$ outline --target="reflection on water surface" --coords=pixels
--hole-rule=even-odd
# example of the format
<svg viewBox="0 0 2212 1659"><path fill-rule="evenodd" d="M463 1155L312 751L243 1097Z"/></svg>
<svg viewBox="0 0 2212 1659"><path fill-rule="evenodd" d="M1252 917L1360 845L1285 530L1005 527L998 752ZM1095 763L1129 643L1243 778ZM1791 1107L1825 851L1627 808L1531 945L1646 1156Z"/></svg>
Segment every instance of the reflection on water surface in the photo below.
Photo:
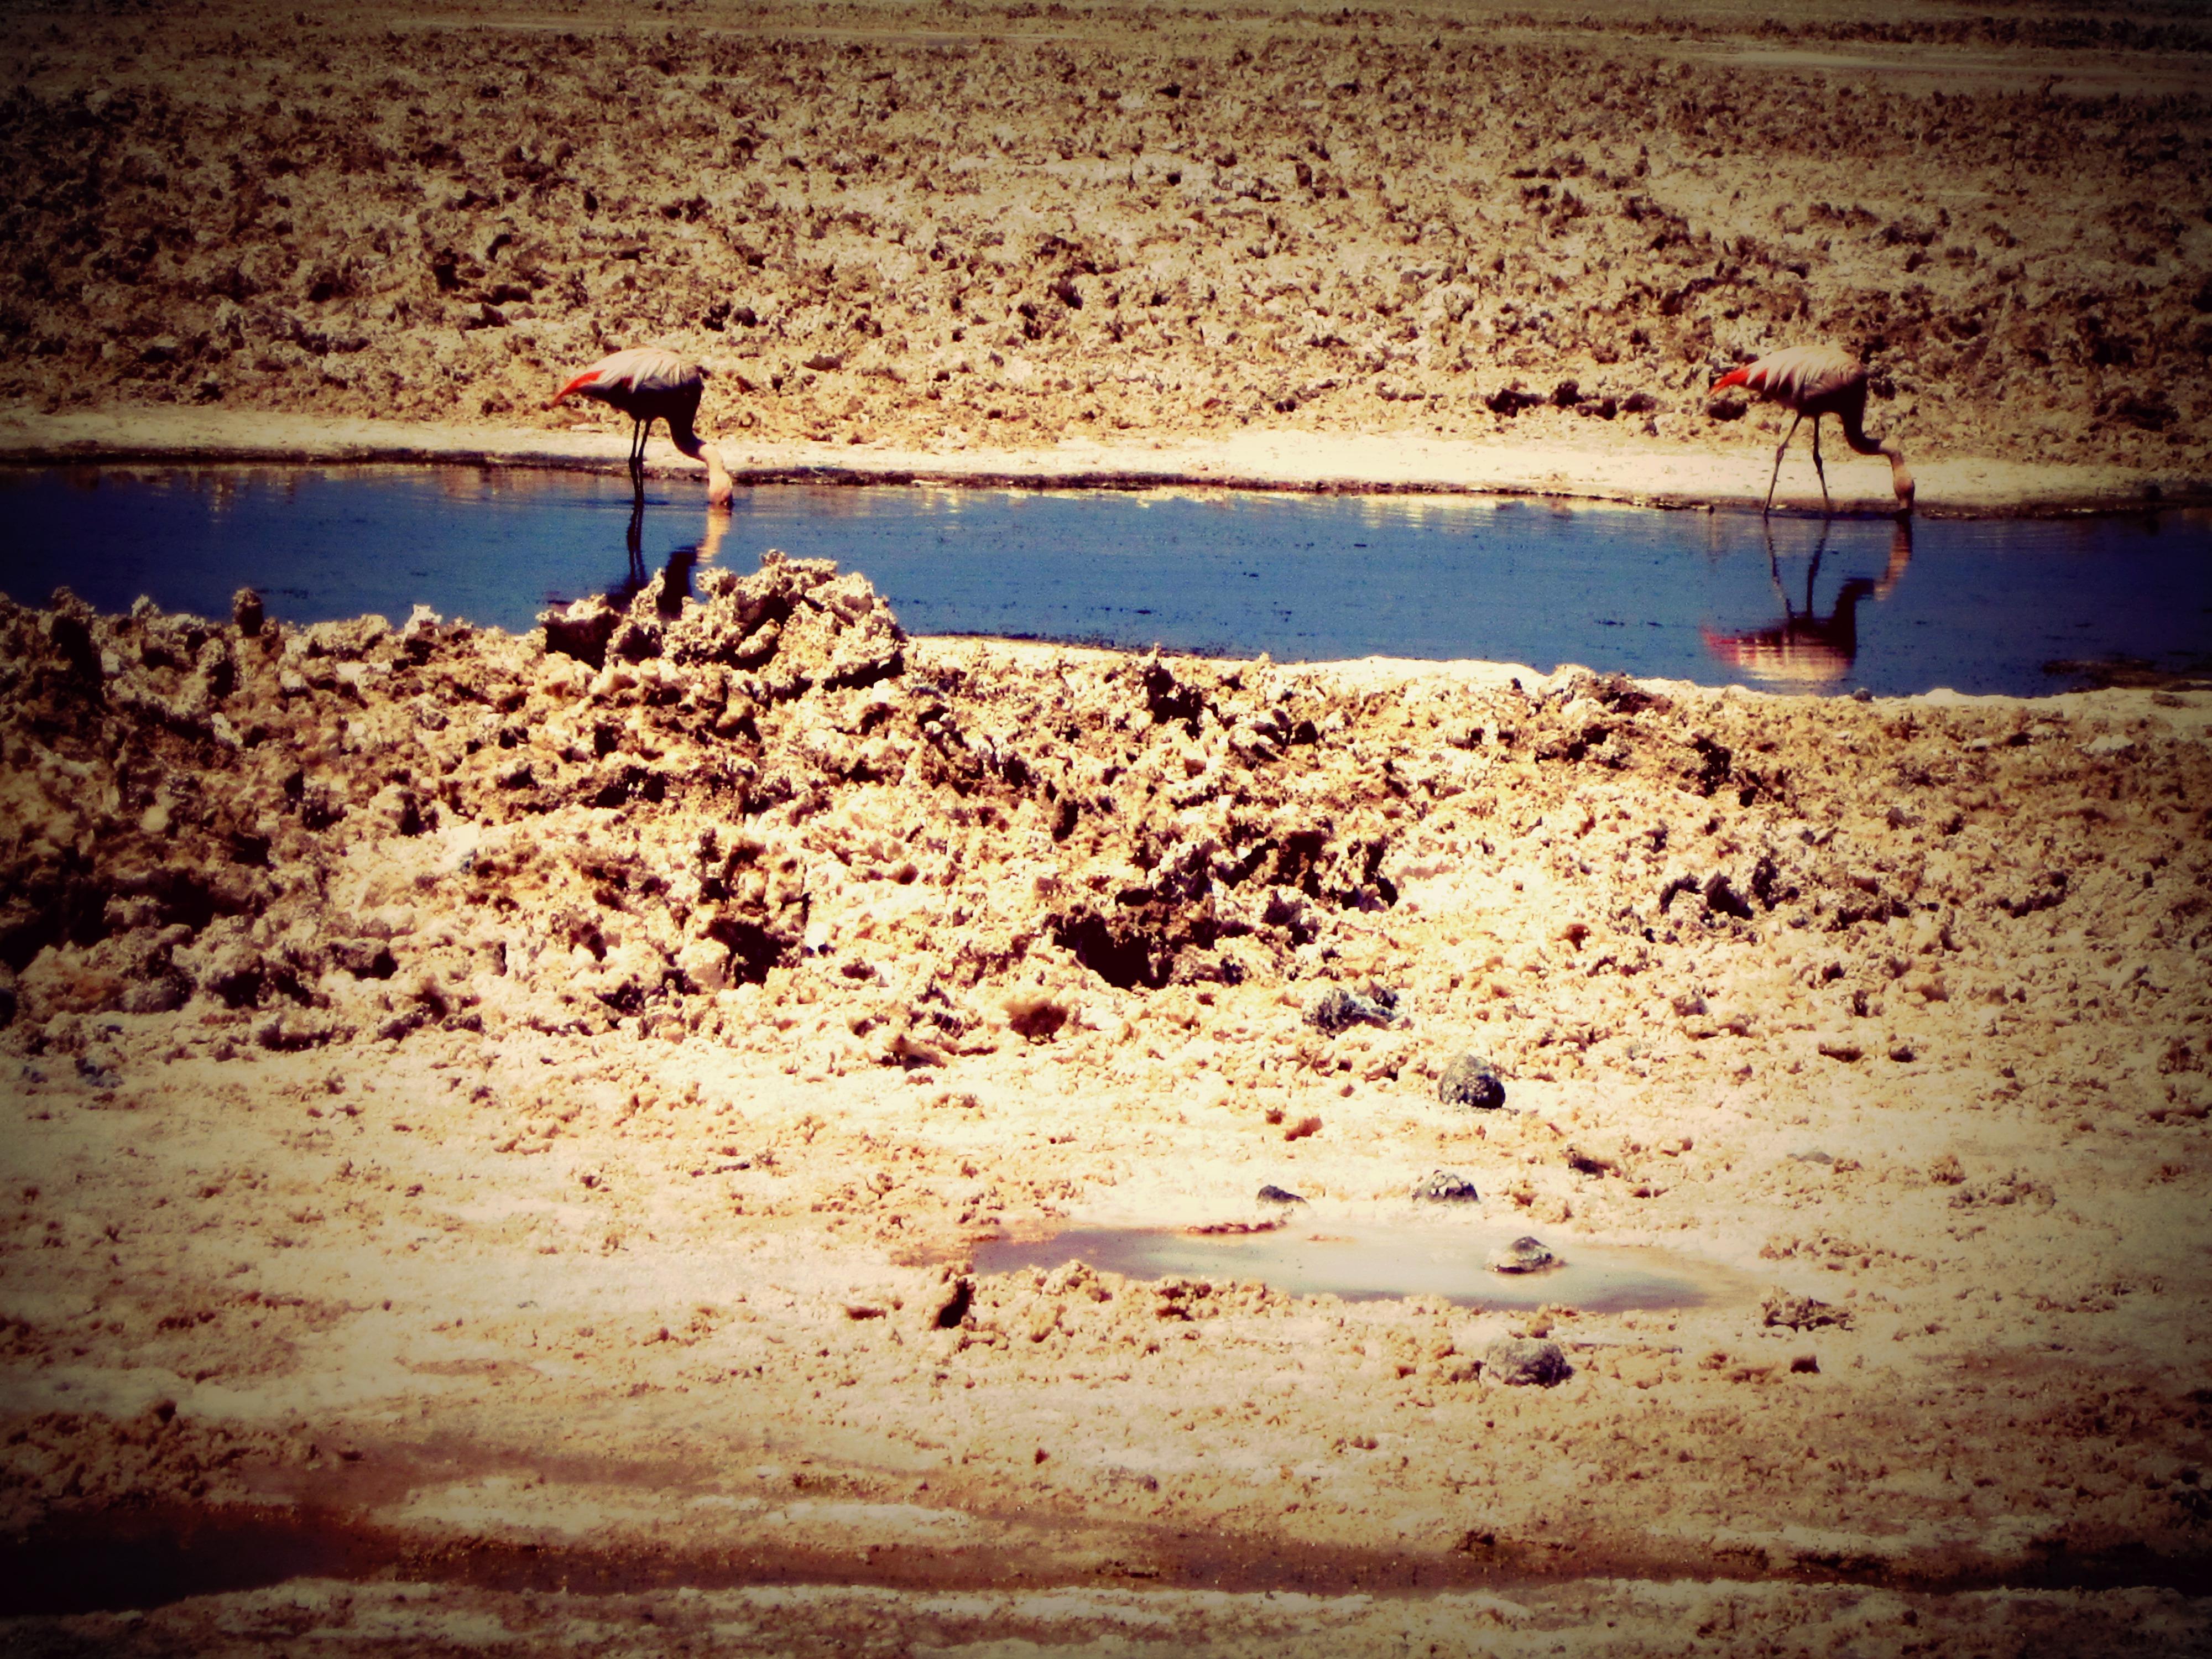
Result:
<svg viewBox="0 0 2212 1659"><path fill-rule="evenodd" d="M1814 595L1830 526L1824 523L1805 570L1803 610L1796 607L1784 582L1770 526L1766 533L1769 572L1785 612L1778 623L1733 634L1720 633L1709 627L1702 630L1708 652L1758 683L1793 689L1815 690L1846 678L1858 656L1858 605L1869 597L1887 599L1910 562L1912 545L1912 523L1901 518L1892 529L1888 564L1878 580L1855 574L1844 580L1826 617L1818 614Z"/></svg>
<svg viewBox="0 0 2212 1659"><path fill-rule="evenodd" d="M166 608L226 616L236 586L258 586L278 619L301 622L374 612L403 618L415 605L515 630L528 629L547 602L600 592L632 593L683 552L748 571L767 547L865 572L912 632L988 634L1303 661L1374 656L1516 661L1546 672L1565 662L1643 676L1838 690L2042 693L2081 683L2045 665L2134 660L2155 675L2212 671L2212 519L2200 514L2042 521L1759 519L1754 515L1554 506L1484 497L1322 496L1212 492L1044 492L793 486L744 489L727 520L713 520L683 484L656 489L638 517L626 478L449 468L83 468L0 471L13 533L0 559L0 590L33 603L64 582L105 610L149 594Z"/></svg>

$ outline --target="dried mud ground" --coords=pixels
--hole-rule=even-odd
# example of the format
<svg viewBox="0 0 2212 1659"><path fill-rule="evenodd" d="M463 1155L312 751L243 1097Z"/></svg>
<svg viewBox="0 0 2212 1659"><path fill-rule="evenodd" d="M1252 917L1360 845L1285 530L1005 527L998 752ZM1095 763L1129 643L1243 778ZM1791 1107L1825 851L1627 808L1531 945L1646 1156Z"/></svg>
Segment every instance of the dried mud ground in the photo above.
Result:
<svg viewBox="0 0 2212 1659"><path fill-rule="evenodd" d="M554 1643L709 1651L2202 1651L2208 1619L2207 892L2208 696L2172 692L1856 703L1428 664L1287 668L904 636L863 579L777 557L664 607L658 581L622 614L582 604L525 638L416 617L312 626L9 606L0 613L7 1111L0 1260L14 1651L436 1651ZM1320 1234L1404 1218L1437 1168L1474 1184L1479 1201L1421 1208L1469 1241L1659 1248L1708 1293L1694 1304L1627 1311L1286 1294L1249 1279L973 1269L978 1241L1087 1224L1261 1224L1263 1183L1304 1194L1287 1226ZM1439 1076L1472 1051L1503 1078L1502 1108L1451 1104ZM1396 993L1393 1024L1316 1024L1333 988ZM1501 1338L1553 1341L1570 1374L1516 1385ZM227 1589L130 1614L68 1609L98 1559L115 1603Z"/></svg>

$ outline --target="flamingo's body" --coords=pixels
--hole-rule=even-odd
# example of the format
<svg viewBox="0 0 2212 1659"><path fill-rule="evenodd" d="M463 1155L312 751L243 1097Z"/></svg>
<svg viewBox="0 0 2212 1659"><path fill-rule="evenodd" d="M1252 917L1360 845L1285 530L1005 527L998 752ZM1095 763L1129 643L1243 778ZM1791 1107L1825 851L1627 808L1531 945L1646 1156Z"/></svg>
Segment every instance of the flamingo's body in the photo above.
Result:
<svg viewBox="0 0 2212 1659"><path fill-rule="evenodd" d="M1778 450L1765 506L1770 509L1781 461L1799 424L1807 415L1814 416L1813 455L1826 506L1832 509L1820 451L1820 421L1825 415L1837 416L1850 448L1860 454L1884 456L1892 464L1893 488L1902 513L1911 513L1915 497L1915 483L1897 444L1869 436L1863 425L1869 381L1865 367L1848 353L1830 344L1790 347L1767 355L1723 376L1714 384L1714 392L1740 385L1790 410L1796 417Z"/></svg>
<svg viewBox="0 0 2212 1659"><path fill-rule="evenodd" d="M709 477L709 503L714 506L727 506L732 495L732 480L716 449L700 440L694 423L704 388L707 371L666 348L648 345L617 351L595 363L566 384L552 400L556 405L573 394L605 404L633 420L629 467L634 481L641 493L645 444L655 421L665 421L672 441L681 453L706 465Z"/></svg>

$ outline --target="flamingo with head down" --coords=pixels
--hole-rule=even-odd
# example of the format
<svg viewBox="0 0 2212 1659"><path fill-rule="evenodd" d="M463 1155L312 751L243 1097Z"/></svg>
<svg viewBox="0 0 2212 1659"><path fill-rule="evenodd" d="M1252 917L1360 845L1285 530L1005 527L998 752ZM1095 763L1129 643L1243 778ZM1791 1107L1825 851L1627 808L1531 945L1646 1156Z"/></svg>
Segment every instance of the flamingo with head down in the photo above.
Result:
<svg viewBox="0 0 2212 1659"><path fill-rule="evenodd" d="M732 482L718 451L701 439L694 426L708 371L665 347L648 345L628 349L606 356L568 381L551 401L556 405L574 394L604 403L632 418L633 428L629 467L637 495L642 500L645 446L654 421L665 421L672 443L684 454L705 464L708 475L709 506L727 507L732 496Z"/></svg>
<svg viewBox="0 0 2212 1659"><path fill-rule="evenodd" d="M1724 375L1713 385L1714 392L1739 385L1791 410L1796 417L1777 452L1765 510L1770 510L1781 461L1800 422L1808 414L1814 417L1813 456L1826 510L1832 512L1820 451L1820 422L1824 416L1835 415L1852 450L1862 455L1881 455L1890 462L1899 514L1911 513L1917 487L1897 444L1868 434L1863 425L1869 378L1865 366L1844 350L1831 345L1804 345L1776 350Z"/></svg>

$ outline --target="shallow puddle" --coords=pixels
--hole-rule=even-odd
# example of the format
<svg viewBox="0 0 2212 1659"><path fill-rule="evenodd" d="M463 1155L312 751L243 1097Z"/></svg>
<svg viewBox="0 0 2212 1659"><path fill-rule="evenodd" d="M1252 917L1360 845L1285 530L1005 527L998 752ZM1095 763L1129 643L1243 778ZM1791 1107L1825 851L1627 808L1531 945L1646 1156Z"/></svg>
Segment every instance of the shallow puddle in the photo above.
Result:
<svg viewBox="0 0 2212 1659"><path fill-rule="evenodd" d="M1291 1295L1328 1293L1355 1301L1435 1294L1462 1305L1501 1309L1534 1309L1548 1304L1599 1313L1696 1306L1708 1302L1747 1299L1753 1288L1743 1276L1717 1264L1647 1248L1585 1246L1537 1231L1558 1258L1556 1265L1534 1273L1505 1273L1488 1267L1490 1256L1522 1236L1522 1231L1474 1222L1376 1221L1324 1224L1302 1218L1267 1231L1228 1232L1140 1228L1072 1228L1043 1240L988 1242L974 1248L975 1270L984 1274L1055 1267L1073 1261L1136 1279L1186 1278L1261 1282Z"/></svg>
<svg viewBox="0 0 2212 1659"><path fill-rule="evenodd" d="M657 482L641 514L623 478L453 468L82 467L0 471L10 536L0 558L0 591L33 604L64 582L100 609L119 611L144 592L165 608L223 617L239 586L261 588L271 616L293 623L379 612L398 623L420 602L444 615L526 632L548 601L636 588L665 571L676 588L715 561L744 574L769 547L865 573L912 633L994 635L1297 662L1384 656L1441 660L1480 659L1805 690L2039 694L2071 689L2126 660L2154 676L2212 672L2212 515L2198 513L2050 520L1817 520L1535 503L1510 498L767 486L739 490L733 514L710 519L691 480Z"/></svg>

